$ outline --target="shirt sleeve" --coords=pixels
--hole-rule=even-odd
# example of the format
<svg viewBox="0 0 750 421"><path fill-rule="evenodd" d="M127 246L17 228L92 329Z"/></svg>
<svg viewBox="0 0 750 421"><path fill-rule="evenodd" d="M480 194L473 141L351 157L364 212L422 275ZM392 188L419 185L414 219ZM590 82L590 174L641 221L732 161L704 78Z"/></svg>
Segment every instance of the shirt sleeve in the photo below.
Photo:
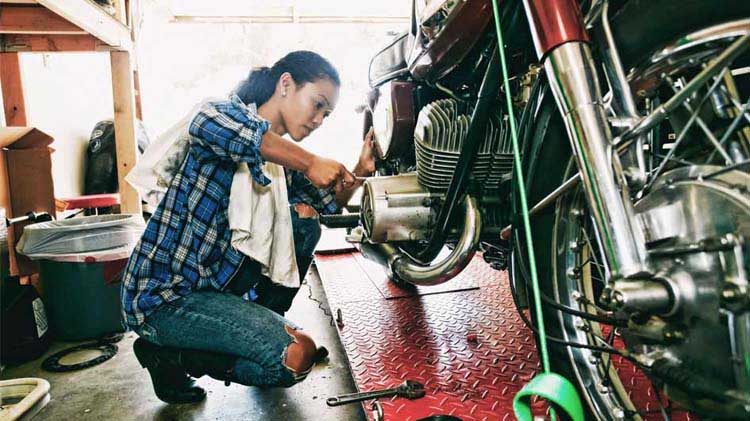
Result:
<svg viewBox="0 0 750 421"><path fill-rule="evenodd" d="M290 204L300 203L304 203L315 208L318 213L322 215L335 214L341 212L337 203L336 203L334 190L316 188L302 173L290 169L286 169L288 192L289 200Z"/></svg>
<svg viewBox="0 0 750 421"><path fill-rule="evenodd" d="M188 131L191 136L191 149L197 153L199 159L209 160L214 159L231 161L237 163L243 162L247 163L254 180L262 185L267 185L271 182L263 173L262 168L264 161L260 152L262 137L271 125L259 116L253 107L247 107L235 96L231 100L208 102L201 107L190 123Z"/></svg>

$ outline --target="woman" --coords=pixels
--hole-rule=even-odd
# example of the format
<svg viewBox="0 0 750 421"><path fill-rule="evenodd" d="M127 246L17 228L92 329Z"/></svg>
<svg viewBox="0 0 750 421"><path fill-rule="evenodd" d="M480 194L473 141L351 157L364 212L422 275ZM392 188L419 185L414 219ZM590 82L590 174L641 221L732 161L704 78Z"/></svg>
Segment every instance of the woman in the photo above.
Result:
<svg viewBox="0 0 750 421"><path fill-rule="evenodd" d="M128 263L123 283L122 299L126 322L140 336L133 345L137 360L149 371L156 394L161 400L171 403L197 402L205 399L205 391L194 384L192 378L207 374L219 380L257 386L290 386L305 378L319 354L314 341L283 317L297 290L273 284L261 274L258 265L232 247L227 215L230 187L237 162L246 162L255 182L266 185L270 182L263 173L262 164L266 160L285 166L296 253L301 278L305 274L320 234L316 213L334 213L350 199L357 182L355 176L368 176L374 169L374 149L370 133L364 143L358 164L351 173L338 162L314 155L281 136L287 134L298 143L320 126L337 104L340 83L338 73L329 62L313 52L297 51L287 55L271 67L255 69L228 100L204 104L189 124L190 151L146 228Z"/></svg>

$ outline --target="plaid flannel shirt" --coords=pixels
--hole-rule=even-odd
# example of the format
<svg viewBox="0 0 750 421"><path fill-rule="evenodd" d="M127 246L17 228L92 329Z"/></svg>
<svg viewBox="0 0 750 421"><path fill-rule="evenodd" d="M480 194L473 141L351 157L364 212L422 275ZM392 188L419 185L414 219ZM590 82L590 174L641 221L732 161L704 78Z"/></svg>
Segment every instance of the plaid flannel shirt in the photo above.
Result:
<svg viewBox="0 0 750 421"><path fill-rule="evenodd" d="M149 221L142 237L128 261L123 280L121 297L126 321L131 326L140 325L151 312L163 303L173 301L198 289L222 290L237 271L245 256L231 246L231 233L227 218L230 189L237 162L246 162L255 181L266 186L271 181L263 174L262 167L264 161L260 154L261 137L269 128L269 123L258 115L254 103L247 106L234 94L229 100L209 102L201 107L189 124L190 150L179 172L175 176L166 194ZM315 188L301 173L289 169L287 176L290 203L307 203L323 214L338 212L332 192Z"/></svg>

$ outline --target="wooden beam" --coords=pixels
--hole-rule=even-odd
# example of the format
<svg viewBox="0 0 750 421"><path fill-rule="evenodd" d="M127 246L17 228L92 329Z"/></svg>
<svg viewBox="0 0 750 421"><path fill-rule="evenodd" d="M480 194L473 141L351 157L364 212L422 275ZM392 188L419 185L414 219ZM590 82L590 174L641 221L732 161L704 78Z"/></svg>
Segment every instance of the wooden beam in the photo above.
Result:
<svg viewBox="0 0 750 421"><path fill-rule="evenodd" d="M141 214L141 199L135 189L123 179L137 163L137 146L135 134L135 108L133 74L130 56L130 52L113 51L110 53L111 59L113 95L114 103L114 119L118 177L121 200L121 212Z"/></svg>
<svg viewBox="0 0 750 421"><path fill-rule="evenodd" d="M132 47L132 42L130 36L130 31L127 27L90 0L37 0L39 4L51 10L107 44L120 50L129 51Z"/></svg>
<svg viewBox="0 0 750 421"><path fill-rule="evenodd" d="M6 126L26 126L27 124L23 86L18 53L0 53L0 87L2 91L4 109Z"/></svg>
<svg viewBox="0 0 750 421"><path fill-rule="evenodd" d="M6 6L0 7L0 33L35 34L87 34L84 30L68 21L51 11L43 7L35 6Z"/></svg>
<svg viewBox="0 0 750 421"><path fill-rule="evenodd" d="M28 34L6 34L0 47L0 51L5 52L77 52L100 51L110 51L114 48L105 44L100 40L88 34L84 35L50 35Z"/></svg>
<svg viewBox="0 0 750 421"><path fill-rule="evenodd" d="M135 107L135 114L137 119L142 121L143 119L142 110L142 106L141 99L142 101L140 86L139 72L135 69L133 73L134 83Z"/></svg>

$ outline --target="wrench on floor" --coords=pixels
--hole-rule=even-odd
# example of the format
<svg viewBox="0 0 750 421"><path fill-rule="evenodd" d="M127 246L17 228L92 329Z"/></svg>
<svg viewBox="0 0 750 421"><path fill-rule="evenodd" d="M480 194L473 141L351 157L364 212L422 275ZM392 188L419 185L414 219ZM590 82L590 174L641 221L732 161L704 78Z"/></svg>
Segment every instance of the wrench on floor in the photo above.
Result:
<svg viewBox="0 0 750 421"><path fill-rule="evenodd" d="M376 391L349 394L328 398L326 402L328 406L336 406L369 400L382 397L388 397L395 396L404 397L411 400L423 397L425 393L424 385L415 381L407 380L395 388L387 389Z"/></svg>

